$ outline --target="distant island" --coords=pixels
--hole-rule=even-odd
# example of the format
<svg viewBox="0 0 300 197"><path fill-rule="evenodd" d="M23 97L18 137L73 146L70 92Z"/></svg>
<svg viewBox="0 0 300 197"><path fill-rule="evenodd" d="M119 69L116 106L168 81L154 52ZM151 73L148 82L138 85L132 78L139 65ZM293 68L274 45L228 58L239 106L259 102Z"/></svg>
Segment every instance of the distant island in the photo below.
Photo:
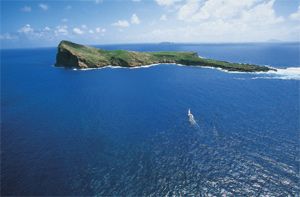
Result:
<svg viewBox="0 0 300 197"><path fill-rule="evenodd" d="M107 66L134 67L140 67L146 65L154 64L171 63L180 64L188 66L203 66L219 68L229 71L254 72L264 72L275 69L264 66L249 64L231 63L229 62L203 58L199 57L196 52L175 52L171 51L155 52L141 52L122 50L105 50L78 44L67 41L61 41L58 46L58 50L56 58L56 62L55 66L60 67L83 69L92 68L99 68Z"/></svg>

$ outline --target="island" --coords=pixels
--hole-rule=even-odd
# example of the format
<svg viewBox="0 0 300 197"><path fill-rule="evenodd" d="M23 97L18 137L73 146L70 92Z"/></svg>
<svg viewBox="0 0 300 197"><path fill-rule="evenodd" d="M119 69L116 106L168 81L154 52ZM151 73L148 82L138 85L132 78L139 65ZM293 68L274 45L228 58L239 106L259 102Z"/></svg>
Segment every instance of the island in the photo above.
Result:
<svg viewBox="0 0 300 197"><path fill-rule="evenodd" d="M83 45L78 44L68 41L62 41L59 43L55 66L60 67L82 69L95 68L99 68L107 66L132 67L139 67L147 65L156 64L170 63L175 64L180 64L188 66L198 66L211 67L223 69L229 71L252 72L264 72L275 69L269 67L250 64L232 63L224 61L221 61L199 57L196 52L176 52L172 51L152 52L141 52L122 50L105 50Z"/></svg>

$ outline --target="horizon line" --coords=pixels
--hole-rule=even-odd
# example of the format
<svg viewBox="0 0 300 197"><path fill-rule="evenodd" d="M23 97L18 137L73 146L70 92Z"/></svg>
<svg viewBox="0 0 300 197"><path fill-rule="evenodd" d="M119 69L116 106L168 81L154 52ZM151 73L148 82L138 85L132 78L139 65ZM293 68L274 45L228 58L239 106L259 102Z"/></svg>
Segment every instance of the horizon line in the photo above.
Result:
<svg viewBox="0 0 300 197"><path fill-rule="evenodd" d="M80 44L84 45L93 46L99 46L108 45L106 46L113 45L122 45L149 44L159 44L163 45L182 44L190 44L201 45L199 44L208 45L216 45L221 44L219 45L226 44L285 44L300 43L300 41L256 41L250 42L252 41L246 42L174 42L170 41L154 42L141 42L119 43L105 43L99 44L101 43L95 44L90 44L86 43L86 44L70 41L71 42ZM23 49L30 49L49 48L53 48L57 47L59 43L57 45L45 46L39 46L25 47L9 48L11 47L6 48L2 48L0 44L0 50L4 50ZM63 41L62 39L60 42Z"/></svg>

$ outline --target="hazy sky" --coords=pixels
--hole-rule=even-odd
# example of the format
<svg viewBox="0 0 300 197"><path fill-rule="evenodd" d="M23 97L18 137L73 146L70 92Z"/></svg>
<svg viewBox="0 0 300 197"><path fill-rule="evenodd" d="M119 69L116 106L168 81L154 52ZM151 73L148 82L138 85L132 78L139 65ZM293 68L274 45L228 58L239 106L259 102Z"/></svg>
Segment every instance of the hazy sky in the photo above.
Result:
<svg viewBox="0 0 300 197"><path fill-rule="evenodd" d="M63 39L85 44L130 43L143 43L169 41L175 42L261 42L273 40L288 41L300 41L300 0L129 0L51 1L20 1L1 0L1 48L8 48L51 46L55 46Z"/></svg>

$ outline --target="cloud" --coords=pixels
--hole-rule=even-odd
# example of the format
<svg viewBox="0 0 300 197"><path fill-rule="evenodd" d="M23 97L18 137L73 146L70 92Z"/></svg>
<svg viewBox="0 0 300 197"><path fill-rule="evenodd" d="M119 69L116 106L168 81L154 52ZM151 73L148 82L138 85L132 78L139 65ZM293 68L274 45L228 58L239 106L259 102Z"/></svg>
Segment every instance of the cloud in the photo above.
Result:
<svg viewBox="0 0 300 197"><path fill-rule="evenodd" d="M275 0L245 0L241 1L231 0L222 1L218 0L210 0L206 1L201 5L198 0L188 0L185 4L180 7L177 14L179 20L190 22L197 22L216 21L221 20L225 22L232 23L243 23L269 24L273 24L284 21L283 17L277 17L273 8Z"/></svg>
<svg viewBox="0 0 300 197"><path fill-rule="evenodd" d="M300 6L299 4L298 9L295 13L290 14L289 18L292 20L296 20L300 21Z"/></svg>
<svg viewBox="0 0 300 197"><path fill-rule="evenodd" d="M160 20L162 21L166 21L167 19L167 17L164 13L162 16L161 14Z"/></svg>
<svg viewBox="0 0 300 197"><path fill-rule="evenodd" d="M199 4L197 0L190 0L180 8L178 12L178 18L179 20L183 20L188 21L192 19L190 18L197 14L197 11L200 12L199 9Z"/></svg>
<svg viewBox="0 0 300 197"><path fill-rule="evenodd" d="M18 30L19 33L30 34L28 33L33 33L34 31L34 30L31 26L30 24L26 24L26 25L22 27Z"/></svg>
<svg viewBox="0 0 300 197"><path fill-rule="evenodd" d="M262 39L266 38L268 34L277 34L273 36L279 36L280 32L278 25L284 23L284 18L280 16L277 16L273 7L275 0L245 0L241 1L231 0L222 1L218 0L210 0L206 1L201 4L198 0L189 0L177 10L177 18L182 21L186 22L186 24L194 24L193 31L197 31L202 36L212 38L211 34L216 36L218 40L218 36L225 40L242 41L249 39L254 40L256 39L262 41ZM273 30L276 32L271 32Z"/></svg>
<svg viewBox="0 0 300 197"><path fill-rule="evenodd" d="M45 11L49 9L47 8L49 8L47 4L45 4L41 3L40 5L39 3L39 7L43 10Z"/></svg>
<svg viewBox="0 0 300 197"><path fill-rule="evenodd" d="M30 24L26 24L18 30L16 36L18 36L18 39L25 40L31 40L31 41L35 40L46 41L44 42L49 41L57 39L64 39L61 37L65 37L69 35L68 26L66 25L61 25L54 27L45 26L40 28L33 28ZM7 35L6 37L2 37L7 39L9 38ZM15 38L13 37L11 36L11 38Z"/></svg>
<svg viewBox="0 0 300 197"><path fill-rule="evenodd" d="M88 33L94 35L94 38L97 38L98 35L104 36L104 34L106 31L106 29L105 28L97 27L93 30L94 29L91 29L87 30Z"/></svg>
<svg viewBox="0 0 300 197"><path fill-rule="evenodd" d="M50 31L52 29L49 27L47 25L44 29L44 31Z"/></svg>
<svg viewBox="0 0 300 197"><path fill-rule="evenodd" d="M141 2L141 0L132 0L132 2Z"/></svg>
<svg viewBox="0 0 300 197"><path fill-rule="evenodd" d="M134 24L140 24L140 20L136 14L133 14L131 18L131 23Z"/></svg>
<svg viewBox="0 0 300 197"><path fill-rule="evenodd" d="M20 38L27 39L32 39L30 40L37 39L45 39L53 37L53 32L50 27L47 26L43 28L39 29L34 29L30 24L26 24L18 30L18 35Z"/></svg>
<svg viewBox="0 0 300 197"><path fill-rule="evenodd" d="M73 32L76 34L80 35L84 34L84 31L79 28L75 27L74 29L73 27Z"/></svg>
<svg viewBox="0 0 300 197"><path fill-rule="evenodd" d="M158 5L163 6L169 6L173 5L177 2L180 2L182 0L155 0Z"/></svg>
<svg viewBox="0 0 300 197"><path fill-rule="evenodd" d="M115 26L121 28L125 28L130 26L129 22L126 20L118 20L118 21L112 24L112 26Z"/></svg>
<svg viewBox="0 0 300 197"><path fill-rule="evenodd" d="M113 26L115 26L121 28L126 28L130 26L130 23L126 20L118 20L117 22L110 24ZM130 20L131 24L140 24L141 22L139 18L136 14L134 14L132 15Z"/></svg>
<svg viewBox="0 0 300 197"><path fill-rule="evenodd" d="M21 8L21 11L26 12L31 12L32 10L30 6L23 6L25 7Z"/></svg>
<svg viewBox="0 0 300 197"><path fill-rule="evenodd" d="M247 42L266 41L272 38L275 39L288 41L293 40L299 40L299 33L296 32L300 27L296 25L292 26L288 23L285 23L286 19L275 12L274 5L275 0L242 0L244 1L230 0L223 1L217 0L208 0L204 1L196 0L187 0L176 5L176 9L172 10L177 17L178 21L165 27L164 26L149 31L139 35L136 39L142 40L163 41L168 40L178 42ZM294 12L292 18L297 19L297 16Z"/></svg>
<svg viewBox="0 0 300 197"><path fill-rule="evenodd" d="M98 33L105 33L107 31L105 30L107 29L98 27L94 30Z"/></svg>
<svg viewBox="0 0 300 197"><path fill-rule="evenodd" d="M244 10L241 15L242 16L235 20L239 21L238 22L247 24L250 27L255 27L259 26L268 27L266 26L278 24L284 21L284 18L280 16L276 16L276 14L273 8L273 7L275 0L269 0L271 1L266 1L251 7L248 9L244 9Z"/></svg>
<svg viewBox="0 0 300 197"><path fill-rule="evenodd" d="M0 40L13 40L18 39L18 37L14 35L12 35L8 33L5 33L0 35Z"/></svg>
<svg viewBox="0 0 300 197"><path fill-rule="evenodd" d="M218 0L208 0L201 4L198 0L189 0L179 9L178 13L178 17L180 20L191 21L198 21L208 19L221 19L225 20L233 18L240 16L243 12L245 12L259 1L262 1L260 0L245 0L241 1L231 0L222 1Z"/></svg>
<svg viewBox="0 0 300 197"><path fill-rule="evenodd" d="M80 36L85 34L87 39L95 39L105 35L106 30L105 28L97 27L94 29L90 28L86 25L84 24L80 26L70 28L66 25L59 25L55 27L45 26L42 28L38 29L34 29L30 24L26 24L20 28L15 36L14 36L10 34L5 34L1 35L1 40L10 40L18 38L28 40L40 40L47 41L59 39L64 39L64 37L69 37L69 36L73 38L76 36Z"/></svg>
<svg viewBox="0 0 300 197"><path fill-rule="evenodd" d="M60 26L56 26L56 27L54 31L55 36L66 35L68 35L68 26L64 25Z"/></svg>

